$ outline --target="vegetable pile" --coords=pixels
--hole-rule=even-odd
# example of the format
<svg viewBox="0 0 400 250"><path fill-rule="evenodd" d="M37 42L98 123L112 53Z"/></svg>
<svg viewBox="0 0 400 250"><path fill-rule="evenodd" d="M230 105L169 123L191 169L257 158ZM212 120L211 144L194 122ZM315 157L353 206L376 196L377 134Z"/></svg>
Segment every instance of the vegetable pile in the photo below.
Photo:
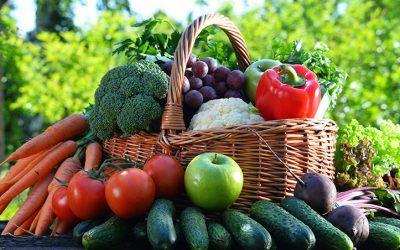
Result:
<svg viewBox="0 0 400 250"><path fill-rule="evenodd" d="M214 152L204 152L193 158L187 166L182 166L179 157L154 151L142 165L125 158L111 158L104 156L101 142L111 138L131 136L142 131L158 133L168 90L169 76L173 67L172 55L181 34L176 31L169 35L155 33L154 28L161 22L155 18L137 24L144 27L144 34L138 34L136 40L124 40L115 53L125 52L131 60L129 64L110 69L103 77L95 93L95 103L83 114L74 114L58 122L20 147L1 164L15 162L0 183L0 210L4 211L12 200L25 190L30 189L29 195L3 231L2 235L13 234L57 235L71 233L87 249L125 247L125 243L156 249L350 249L400 249L400 219L400 192L392 189L400 188L400 177L397 169L400 163L400 126L384 120L379 128L365 127L354 121L340 130L336 160L336 177L334 182L324 175L317 173L306 173L300 178L282 161L290 174L297 180L293 197L285 197L277 204L264 200L248 204L248 212L241 211L231 208L240 196L245 181L241 168L232 157ZM274 57L253 62L243 73L230 59L210 49L217 44L208 38L213 31L206 31L199 39L210 51L205 54L190 54L181 86L182 102L185 122L189 130L201 130L253 124L269 120L297 118L321 118L329 107L334 106L347 75L327 57L328 48L321 44L306 52L299 41L289 44L276 40L273 45ZM179 198L183 195L191 202L184 206Z"/></svg>

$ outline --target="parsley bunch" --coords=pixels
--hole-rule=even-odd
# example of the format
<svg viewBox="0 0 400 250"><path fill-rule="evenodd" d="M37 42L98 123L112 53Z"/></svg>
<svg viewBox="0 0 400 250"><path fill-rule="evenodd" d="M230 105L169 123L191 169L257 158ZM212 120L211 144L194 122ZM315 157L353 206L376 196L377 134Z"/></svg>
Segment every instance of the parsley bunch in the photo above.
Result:
<svg viewBox="0 0 400 250"><path fill-rule="evenodd" d="M343 88L343 85L348 75L347 73L337 67L335 63L327 56L329 49L327 45L321 42L316 43L314 47L310 50L305 50L301 41L296 41L289 43L279 39L274 39L272 45L272 59L278 60L283 63L294 64L302 64L308 68L316 74L322 91L322 95L328 95L330 102L330 110L336 105L336 101Z"/></svg>

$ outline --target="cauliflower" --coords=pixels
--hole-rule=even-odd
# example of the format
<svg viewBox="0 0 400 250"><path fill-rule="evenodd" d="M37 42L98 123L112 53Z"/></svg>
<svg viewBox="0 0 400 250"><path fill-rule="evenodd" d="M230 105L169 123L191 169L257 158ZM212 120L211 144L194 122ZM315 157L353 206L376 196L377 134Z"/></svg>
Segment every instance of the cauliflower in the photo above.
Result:
<svg viewBox="0 0 400 250"><path fill-rule="evenodd" d="M251 124L263 121L265 120L259 115L258 111L252 104L248 104L241 99L237 98L225 98L223 99L218 99L209 101L203 104L199 109L197 113L193 117L191 121L189 126L189 130L199 130L229 126L234 126Z"/></svg>

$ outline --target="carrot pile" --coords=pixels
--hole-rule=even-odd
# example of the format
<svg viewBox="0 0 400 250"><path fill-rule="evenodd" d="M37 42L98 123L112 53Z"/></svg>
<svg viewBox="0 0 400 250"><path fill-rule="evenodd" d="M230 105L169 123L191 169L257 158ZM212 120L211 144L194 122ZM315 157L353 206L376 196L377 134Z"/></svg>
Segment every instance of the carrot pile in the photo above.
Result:
<svg viewBox="0 0 400 250"><path fill-rule="evenodd" d="M60 182L69 182L73 175L82 169L81 158L84 152L86 156L85 169L89 170L93 168L96 169L101 162L102 154L102 149L100 144L93 141L93 137L89 132L86 136L82 137L89 128L86 118L83 114L75 114L69 116L47 128L44 132L33 138L21 146L6 159L1 164L17 161L0 181L0 213L4 211L10 202L25 190L31 188L31 189L26 199L15 214L10 220L2 232L2 235L9 234L19 235L28 234L43 235L52 231L54 234L67 232L72 225L67 225L57 218L53 212L51 203L53 194L60 184ZM86 148L86 152L82 150Z"/></svg>

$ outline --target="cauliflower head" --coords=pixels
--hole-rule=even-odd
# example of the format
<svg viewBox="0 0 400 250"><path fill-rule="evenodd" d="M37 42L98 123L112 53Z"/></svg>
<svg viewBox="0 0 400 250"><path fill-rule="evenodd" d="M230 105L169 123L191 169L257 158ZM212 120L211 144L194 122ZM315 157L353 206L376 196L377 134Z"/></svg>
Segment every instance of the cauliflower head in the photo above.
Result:
<svg viewBox="0 0 400 250"><path fill-rule="evenodd" d="M229 126L246 125L264 121L264 120L259 114L257 109L251 104L249 104L238 98L223 98L209 101L205 103L200 107L198 111L193 117L191 121L189 126L189 130L199 130Z"/></svg>

